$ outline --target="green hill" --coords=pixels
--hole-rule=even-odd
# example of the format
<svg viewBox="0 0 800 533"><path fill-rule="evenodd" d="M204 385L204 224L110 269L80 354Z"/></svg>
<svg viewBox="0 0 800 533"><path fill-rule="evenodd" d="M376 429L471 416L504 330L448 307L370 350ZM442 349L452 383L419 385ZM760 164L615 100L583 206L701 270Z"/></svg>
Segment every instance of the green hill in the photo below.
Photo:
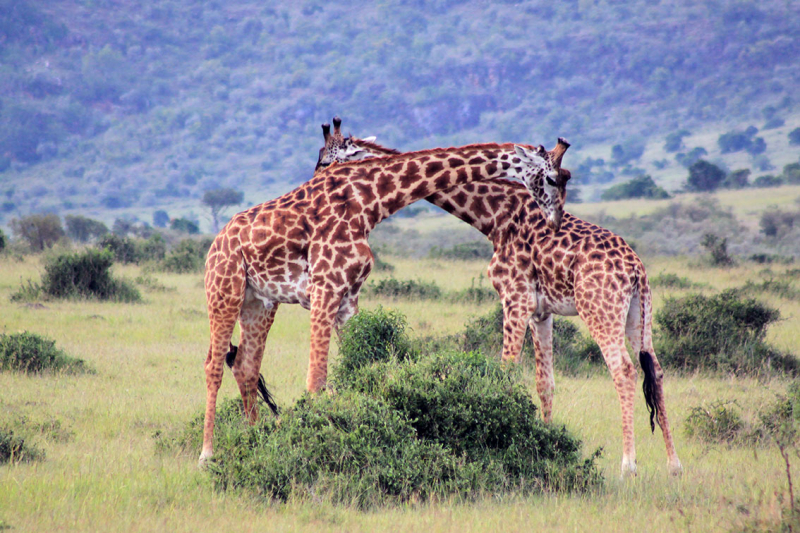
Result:
<svg viewBox="0 0 800 533"><path fill-rule="evenodd" d="M800 107L795 100L800 74L800 12L783 0L759 2L606 1L526 2L384 1L267 3L245 0L216 1L164 0L154 3L125 0L0 0L0 224L35 211L78 212L110 221L123 215L150 222L155 209L202 220L202 192L221 186L243 190L250 205L282 193L310 177L321 140L319 124L339 113L353 132L405 150L489 140L552 144L559 135L573 141L569 164L590 199L611 181L646 172L668 189L676 188L687 172L681 162L697 147L731 168L749 167L758 174L797 160L798 147L789 145L787 133L800 125ZM764 147L723 154L717 142L720 134L753 126Z"/></svg>

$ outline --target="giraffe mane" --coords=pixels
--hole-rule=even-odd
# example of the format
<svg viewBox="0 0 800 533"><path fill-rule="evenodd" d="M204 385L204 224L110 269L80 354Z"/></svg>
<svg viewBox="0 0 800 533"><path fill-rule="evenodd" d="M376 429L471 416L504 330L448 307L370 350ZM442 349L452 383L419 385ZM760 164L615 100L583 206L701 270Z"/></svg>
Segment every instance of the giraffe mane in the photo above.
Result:
<svg viewBox="0 0 800 533"><path fill-rule="evenodd" d="M400 152L378 158L369 158L360 160L344 162L321 170L321 174L329 170L340 169L344 165L356 167L373 165L377 159L391 158L400 161L404 158L413 158L455 149L464 150L505 149L510 148L519 143L479 143L477 144L472 144L459 147L440 147L418 151L404 152ZM530 145L520 145L528 147Z"/></svg>
<svg viewBox="0 0 800 533"><path fill-rule="evenodd" d="M386 155L398 155L402 153L397 149L389 148L374 142L366 141L362 139L354 138L351 134L351 139L360 146L384 153Z"/></svg>

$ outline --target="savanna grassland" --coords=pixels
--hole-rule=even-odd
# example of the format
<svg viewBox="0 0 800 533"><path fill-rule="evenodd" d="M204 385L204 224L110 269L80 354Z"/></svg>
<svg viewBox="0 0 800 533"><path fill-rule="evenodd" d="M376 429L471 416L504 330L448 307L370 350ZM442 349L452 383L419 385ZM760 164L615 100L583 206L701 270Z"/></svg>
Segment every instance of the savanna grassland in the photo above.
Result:
<svg viewBox="0 0 800 533"><path fill-rule="evenodd" d="M778 521L786 488L785 468L776 446L742 447L704 444L687 436L682 425L693 407L734 399L748 420L787 389L790 380L690 375L667 375L667 403L685 473L681 479L669 478L661 434L651 435L642 397L637 398L636 429L639 475L623 481L618 476L621 453L619 406L609 375L604 371L587 378L556 376L555 420L583 439L585 455L602 446L604 452L599 464L605 477L604 488L582 495L552 495L487 499L474 502L439 502L364 511L318 503L269 504L240 493L214 491L208 474L197 469L198 449L189 454L156 452L154 434L178 430L203 409L205 396L203 365L208 338L201 274L151 274L150 288L142 287L144 303L134 304L44 300L41 305L9 302L9 296L27 278L38 278L42 270L41 256L16 257L9 254L0 257L0 327L5 334L26 330L47 335L69 354L85 359L97 372L85 375L0 373L0 424L26 432L32 442L46 451L46 461L0 466L0 527L11 527L13 531L182 531L225 530L248 531L356 531L391 530L467 531L548 529L558 531L688 531L734 530L755 521ZM286 405L303 395L308 348L308 314L296 305L282 307L268 341L262 371L280 403ZM381 305L404 312L415 335L457 333L472 316L485 314L494 304L450 303L444 300L408 302L364 297L361 306L368 309ZM396 266L393 274L376 272L373 281L387 276L436 282L444 292L467 288L484 272L486 261L410 260L387 255L381 258ZM696 258L645 258L650 274L674 273L704 285L703 293L734 286L762 277L763 266L746 263L724 270L707 267ZM800 345L800 302L775 296L759 295L780 309L784 319L770 330L767 341L789 352ZM234 380L226 373L220 398L239 396ZM114 267L116 274L132 280L142 273L137 266ZM527 365L522 376L536 402L533 369ZM667 294L680 295L686 291L657 289L655 303L658 308ZM792 266L771 266L776 275Z"/></svg>

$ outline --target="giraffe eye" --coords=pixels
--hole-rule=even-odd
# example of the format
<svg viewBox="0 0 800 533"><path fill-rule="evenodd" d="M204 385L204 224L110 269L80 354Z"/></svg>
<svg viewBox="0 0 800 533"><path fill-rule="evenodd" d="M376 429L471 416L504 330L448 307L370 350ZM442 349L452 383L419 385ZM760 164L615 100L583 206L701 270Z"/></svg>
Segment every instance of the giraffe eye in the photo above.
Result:
<svg viewBox="0 0 800 533"><path fill-rule="evenodd" d="M550 186L555 187L557 186L556 182L551 178L550 177L546 177L546 181Z"/></svg>

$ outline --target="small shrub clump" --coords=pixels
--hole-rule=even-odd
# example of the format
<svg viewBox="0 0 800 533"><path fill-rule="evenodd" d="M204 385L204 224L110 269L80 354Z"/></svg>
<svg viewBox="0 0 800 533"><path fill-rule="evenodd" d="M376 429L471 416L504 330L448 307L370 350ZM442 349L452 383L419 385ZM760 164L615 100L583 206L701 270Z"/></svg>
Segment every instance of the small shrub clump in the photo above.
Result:
<svg viewBox="0 0 800 533"><path fill-rule="evenodd" d="M44 371L61 371L73 373L82 373L91 371L83 359L71 357L55 346L55 341L31 332L23 332L14 334L0 334L0 371L18 371L30 373L36 373Z"/></svg>
<svg viewBox="0 0 800 533"><path fill-rule="evenodd" d="M110 271L115 259L109 250L88 249L82 252L62 254L49 260L45 266L45 274L42 281L42 289L45 294L54 298L95 298L101 300L108 300L126 302L136 302L141 300L141 296L138 290L129 282L113 278Z"/></svg>
<svg viewBox="0 0 800 533"><path fill-rule="evenodd" d="M699 287L703 285L691 281L691 280L684 276L679 276L673 273L662 273L650 278L650 285L653 287L660 287L674 289L690 289Z"/></svg>
<svg viewBox="0 0 800 533"><path fill-rule="evenodd" d="M457 244L445 249L438 247L432 248L429 254L431 258L454 260L486 260L491 259L494 253L494 249L491 243L485 240Z"/></svg>
<svg viewBox="0 0 800 533"><path fill-rule="evenodd" d="M407 325L405 317L401 314L378 307L374 312L362 312L351 318L343 329L339 338L339 360L332 370L334 381L338 383L347 383L351 380L355 370L373 363L394 360L404 360L414 357L414 351L406 333Z"/></svg>
<svg viewBox="0 0 800 533"><path fill-rule="evenodd" d="M759 373L764 371L796 373L798 369L798 361L793 355L781 353L764 342L768 326L780 319L779 311L754 299L743 298L739 290L731 289L712 296L696 294L680 298L667 298L662 308L655 313L655 320L659 327L656 333L656 349L663 364L675 368L693 371L700 370L731 372L739 374Z"/></svg>
<svg viewBox="0 0 800 533"><path fill-rule="evenodd" d="M425 356L410 352L403 317L380 310L375 313L363 313L349 322L344 330L339 363L333 368L332 381L337 393L306 396L282 412L280 421L268 416L251 428L241 420L241 401L222 402L217 419L216 453L209 467L216 488L235 489L278 500L314 500L365 508L389 504L413 503L434 498L470 498L514 492L583 491L602 483L596 462L599 452L583 459L580 443L561 426L543 423L536 415L536 406L514 372L481 355L447 352ZM159 437L161 449L189 442L199 448L204 418L199 414L175 441ZM365 347L379 346L375 353L365 353Z"/></svg>
<svg viewBox="0 0 800 533"><path fill-rule="evenodd" d="M392 277L380 280L377 283L373 282L367 287L369 295L382 296L397 299L426 300L442 298L442 290L433 282L428 282L413 280L398 280Z"/></svg>
<svg viewBox="0 0 800 533"><path fill-rule="evenodd" d="M25 462L39 460L43 460L45 456L44 452L35 446L27 443L24 438L15 435L13 431L9 429L0 428L0 464L10 463Z"/></svg>
<svg viewBox="0 0 800 533"><path fill-rule="evenodd" d="M684 424L686 436L697 438L708 443L718 443L731 445L738 440L745 425L739 410L734 408L732 402L715 402L708 407L693 407Z"/></svg>
<svg viewBox="0 0 800 533"><path fill-rule="evenodd" d="M210 246L210 242L190 239L183 239L169 252L165 256L155 267L157 270L175 273L197 273L203 270L205 263L206 255Z"/></svg>

